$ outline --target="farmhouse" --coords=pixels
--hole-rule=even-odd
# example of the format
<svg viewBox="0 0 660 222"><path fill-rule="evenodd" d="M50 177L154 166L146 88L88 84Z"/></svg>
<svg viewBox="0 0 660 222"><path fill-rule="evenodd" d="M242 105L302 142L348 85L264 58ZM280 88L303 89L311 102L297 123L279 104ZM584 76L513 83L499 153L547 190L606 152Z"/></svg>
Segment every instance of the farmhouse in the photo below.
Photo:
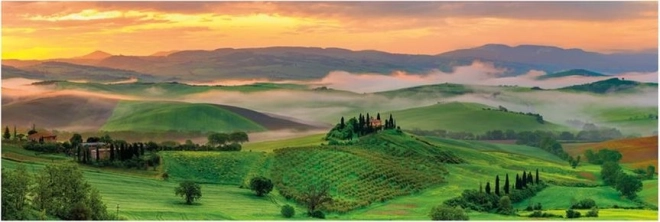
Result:
<svg viewBox="0 0 660 222"><path fill-rule="evenodd" d="M49 132L38 132L27 136L28 140L28 141L37 142L56 142L57 136L52 134Z"/></svg>
<svg viewBox="0 0 660 222"><path fill-rule="evenodd" d="M370 126L374 128L378 128L382 126L381 120L373 118L372 116L369 122Z"/></svg>
<svg viewBox="0 0 660 222"><path fill-rule="evenodd" d="M110 155L110 149L106 143L102 142L92 142L90 143L83 143L80 145L84 148L88 148L86 149L89 150L92 160L98 161L96 158L96 153L98 149L99 155L99 159L101 160L108 159Z"/></svg>

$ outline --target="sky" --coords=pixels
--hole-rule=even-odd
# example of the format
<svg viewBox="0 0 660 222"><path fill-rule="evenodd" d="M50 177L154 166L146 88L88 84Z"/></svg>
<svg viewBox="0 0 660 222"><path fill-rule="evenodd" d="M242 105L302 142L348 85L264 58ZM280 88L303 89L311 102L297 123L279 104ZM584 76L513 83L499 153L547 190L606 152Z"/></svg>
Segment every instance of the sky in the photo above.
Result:
<svg viewBox="0 0 660 222"><path fill-rule="evenodd" d="M2 59L40 59L76 57L98 50L117 55L148 55L163 51L201 49L266 47L271 46L337 47L355 50L377 50L395 53L418 54L437 54L457 49L476 47L491 43L507 44L513 46L523 44L550 45L566 48L577 48L604 53L643 51L658 51L658 2L10 2L2 1Z"/></svg>

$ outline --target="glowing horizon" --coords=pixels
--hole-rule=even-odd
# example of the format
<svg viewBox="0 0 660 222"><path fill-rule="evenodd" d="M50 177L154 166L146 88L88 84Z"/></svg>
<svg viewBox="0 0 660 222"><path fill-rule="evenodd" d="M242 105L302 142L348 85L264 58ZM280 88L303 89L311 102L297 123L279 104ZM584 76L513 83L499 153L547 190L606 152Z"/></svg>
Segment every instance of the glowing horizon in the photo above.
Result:
<svg viewBox="0 0 660 222"><path fill-rule="evenodd" d="M607 53L649 50L658 50L657 2L512 2L403 2L145 2L2 2L2 59L44 59L77 57L98 50L117 55L149 55L157 52L177 50L211 50L219 48L249 48L279 46L334 47L355 50L377 50L395 53L418 54L436 54L462 48L468 48L493 43L515 46L525 44L546 45Z"/></svg>

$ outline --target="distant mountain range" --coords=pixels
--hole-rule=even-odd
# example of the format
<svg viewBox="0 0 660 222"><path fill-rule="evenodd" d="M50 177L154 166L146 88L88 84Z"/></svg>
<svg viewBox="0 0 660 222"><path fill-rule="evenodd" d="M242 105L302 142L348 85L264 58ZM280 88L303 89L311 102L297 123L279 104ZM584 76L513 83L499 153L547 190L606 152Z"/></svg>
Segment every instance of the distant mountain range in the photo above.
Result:
<svg viewBox="0 0 660 222"><path fill-rule="evenodd" d="M372 73L389 74L395 71L404 71L410 73L422 74L434 70L450 72L457 66L471 65L474 60L493 63L497 67L506 70L504 76L520 75L536 69L550 73L574 69L585 69L607 74L627 72L654 72L658 70L658 53L627 53L605 54L585 51L580 49L565 49L549 46L523 45L513 47L495 44L488 44L481 47L457 50L436 55L419 55L397 54L371 50L355 51L337 48L285 47L251 48L240 49L224 48L213 50L191 50L158 52L149 56L135 56L113 55L99 51L81 57L43 61L3 60L3 72L7 69L4 65L13 66L13 74L20 73L16 71L45 62L57 62L108 68L115 70L128 70L145 75L151 75L161 80L185 80L204 81L224 79L312 80L322 78L332 71L340 70L355 73ZM39 69L46 75L53 71Z"/></svg>

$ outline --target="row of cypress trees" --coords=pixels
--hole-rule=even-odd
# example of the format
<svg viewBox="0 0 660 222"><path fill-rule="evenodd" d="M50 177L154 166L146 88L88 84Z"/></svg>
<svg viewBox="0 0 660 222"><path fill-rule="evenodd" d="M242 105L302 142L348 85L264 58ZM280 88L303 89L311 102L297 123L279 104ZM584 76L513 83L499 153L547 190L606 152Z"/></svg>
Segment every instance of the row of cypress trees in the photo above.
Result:
<svg viewBox="0 0 660 222"><path fill-rule="evenodd" d="M522 175L516 174L516 180L514 186L510 186L509 176L507 172L504 184L502 188L505 195L509 194L512 188L519 190L525 189L527 185L532 184L540 184L539 172L537 168L535 178L530 170L530 172L523 171ZM494 192L497 196L501 195L500 186L500 182L499 175L496 175ZM486 182L485 191L489 195L491 192L491 187L490 182ZM484 189L480 183L479 191L484 193Z"/></svg>

